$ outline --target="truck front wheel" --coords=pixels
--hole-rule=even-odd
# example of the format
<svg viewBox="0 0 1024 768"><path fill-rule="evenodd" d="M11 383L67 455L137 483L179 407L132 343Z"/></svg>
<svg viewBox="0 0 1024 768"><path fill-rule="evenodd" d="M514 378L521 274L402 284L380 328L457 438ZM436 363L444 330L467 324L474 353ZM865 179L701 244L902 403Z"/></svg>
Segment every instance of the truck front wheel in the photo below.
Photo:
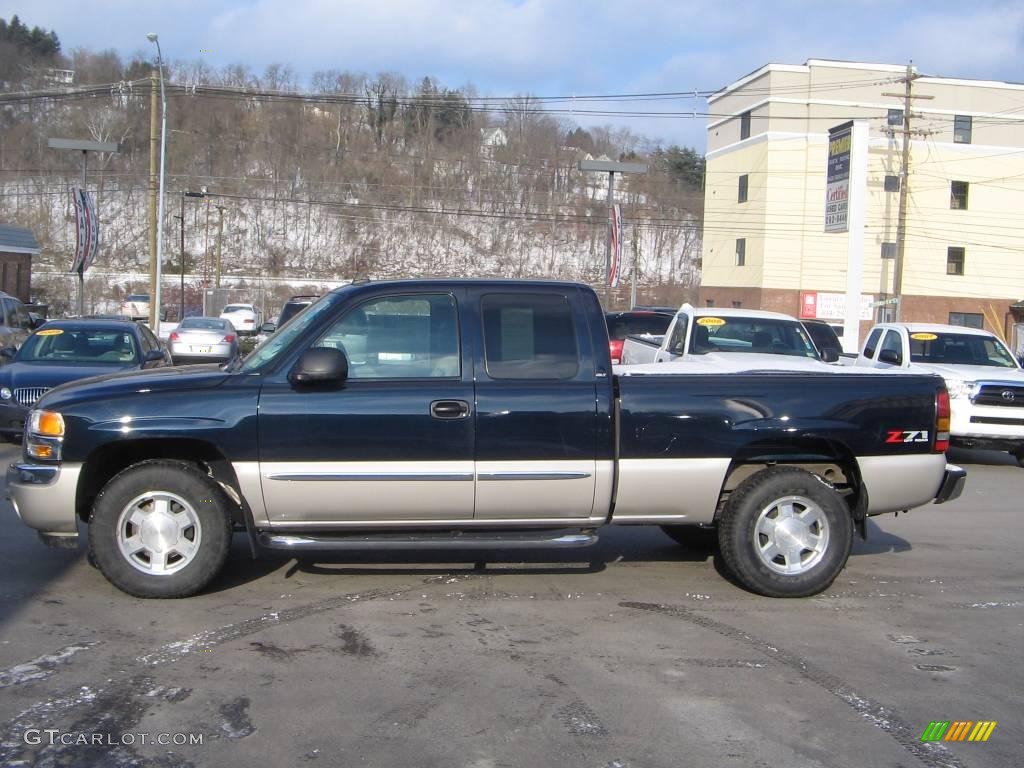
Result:
<svg viewBox="0 0 1024 768"><path fill-rule="evenodd" d="M719 539L722 556L726 565L743 585L754 592L771 597L803 597L821 592L830 585L846 564L852 545L852 519L843 500L836 491L816 476L795 467L777 466L763 470L745 480L730 496L719 522Z"/></svg>
<svg viewBox="0 0 1024 768"><path fill-rule="evenodd" d="M106 578L125 593L144 598L176 598L192 595L207 585L221 569L230 547L232 528L225 497L219 486L188 463L170 461L146 461L125 469L109 481L95 501L89 528L90 555Z"/></svg>

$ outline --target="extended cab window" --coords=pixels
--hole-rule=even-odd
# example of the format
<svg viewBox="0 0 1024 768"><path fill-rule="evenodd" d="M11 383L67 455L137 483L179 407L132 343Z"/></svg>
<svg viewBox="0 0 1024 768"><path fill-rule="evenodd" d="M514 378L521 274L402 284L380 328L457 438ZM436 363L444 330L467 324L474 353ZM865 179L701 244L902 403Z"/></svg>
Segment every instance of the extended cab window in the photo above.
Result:
<svg viewBox="0 0 1024 768"><path fill-rule="evenodd" d="M486 371L492 379L572 379L579 372L579 364L575 329L571 309L566 297L557 295L493 294L482 297L482 307Z"/></svg>
<svg viewBox="0 0 1024 768"><path fill-rule="evenodd" d="M871 332L867 341L865 344L863 352L864 356L868 358L873 358L883 329L875 328Z"/></svg>
<svg viewBox="0 0 1024 768"><path fill-rule="evenodd" d="M349 378L447 378L461 376L459 336L455 299L449 295L418 295L394 296L372 300L351 310L325 333L314 346L340 348L349 358Z"/></svg>

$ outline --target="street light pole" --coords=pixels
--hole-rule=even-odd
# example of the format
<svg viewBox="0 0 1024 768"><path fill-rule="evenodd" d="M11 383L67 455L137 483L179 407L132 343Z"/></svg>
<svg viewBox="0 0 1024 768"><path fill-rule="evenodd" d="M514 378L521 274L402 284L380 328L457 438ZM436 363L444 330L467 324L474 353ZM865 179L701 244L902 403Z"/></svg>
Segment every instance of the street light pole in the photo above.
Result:
<svg viewBox="0 0 1024 768"><path fill-rule="evenodd" d="M157 33L148 33L146 38L157 46L157 63L159 72L161 101L161 131L159 181L157 224L157 245L155 279L154 284L151 288L150 321L154 332L159 333L161 296L162 260L162 246L163 238L162 225L164 217L165 159L166 145L166 131L167 109L162 66L162 54Z"/></svg>

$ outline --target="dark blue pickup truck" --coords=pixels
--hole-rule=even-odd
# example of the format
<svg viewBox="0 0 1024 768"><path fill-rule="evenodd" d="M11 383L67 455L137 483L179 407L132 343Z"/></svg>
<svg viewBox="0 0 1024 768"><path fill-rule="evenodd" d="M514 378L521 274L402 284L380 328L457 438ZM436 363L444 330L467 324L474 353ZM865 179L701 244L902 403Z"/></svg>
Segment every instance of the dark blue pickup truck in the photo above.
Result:
<svg viewBox="0 0 1024 768"><path fill-rule="evenodd" d="M530 548L586 546L606 524L658 525L679 540L715 530L725 564L748 589L770 596L805 596L825 589L842 569L867 516L953 499L962 489L965 471L945 464L949 399L939 377L869 373L690 373L679 375L613 375L604 316L594 291L579 284L541 281L423 280L355 284L336 290L296 317L240 363L108 375L56 388L39 400L27 423L23 458L8 469L8 491L22 520L50 544L76 546L80 522L88 525L90 556L111 582L131 595L180 598L202 589L222 569L234 530L245 530L255 554L266 549L294 552L372 548Z"/></svg>

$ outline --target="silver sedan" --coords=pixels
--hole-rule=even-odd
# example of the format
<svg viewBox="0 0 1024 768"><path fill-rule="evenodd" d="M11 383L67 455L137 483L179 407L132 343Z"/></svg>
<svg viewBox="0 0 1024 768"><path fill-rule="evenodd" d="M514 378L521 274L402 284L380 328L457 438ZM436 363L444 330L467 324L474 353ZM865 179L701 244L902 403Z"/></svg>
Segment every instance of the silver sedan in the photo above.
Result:
<svg viewBox="0 0 1024 768"><path fill-rule="evenodd" d="M168 341L174 364L210 362L224 362L232 359L238 355L238 332L228 320L210 317L192 317L184 319L170 335Z"/></svg>

